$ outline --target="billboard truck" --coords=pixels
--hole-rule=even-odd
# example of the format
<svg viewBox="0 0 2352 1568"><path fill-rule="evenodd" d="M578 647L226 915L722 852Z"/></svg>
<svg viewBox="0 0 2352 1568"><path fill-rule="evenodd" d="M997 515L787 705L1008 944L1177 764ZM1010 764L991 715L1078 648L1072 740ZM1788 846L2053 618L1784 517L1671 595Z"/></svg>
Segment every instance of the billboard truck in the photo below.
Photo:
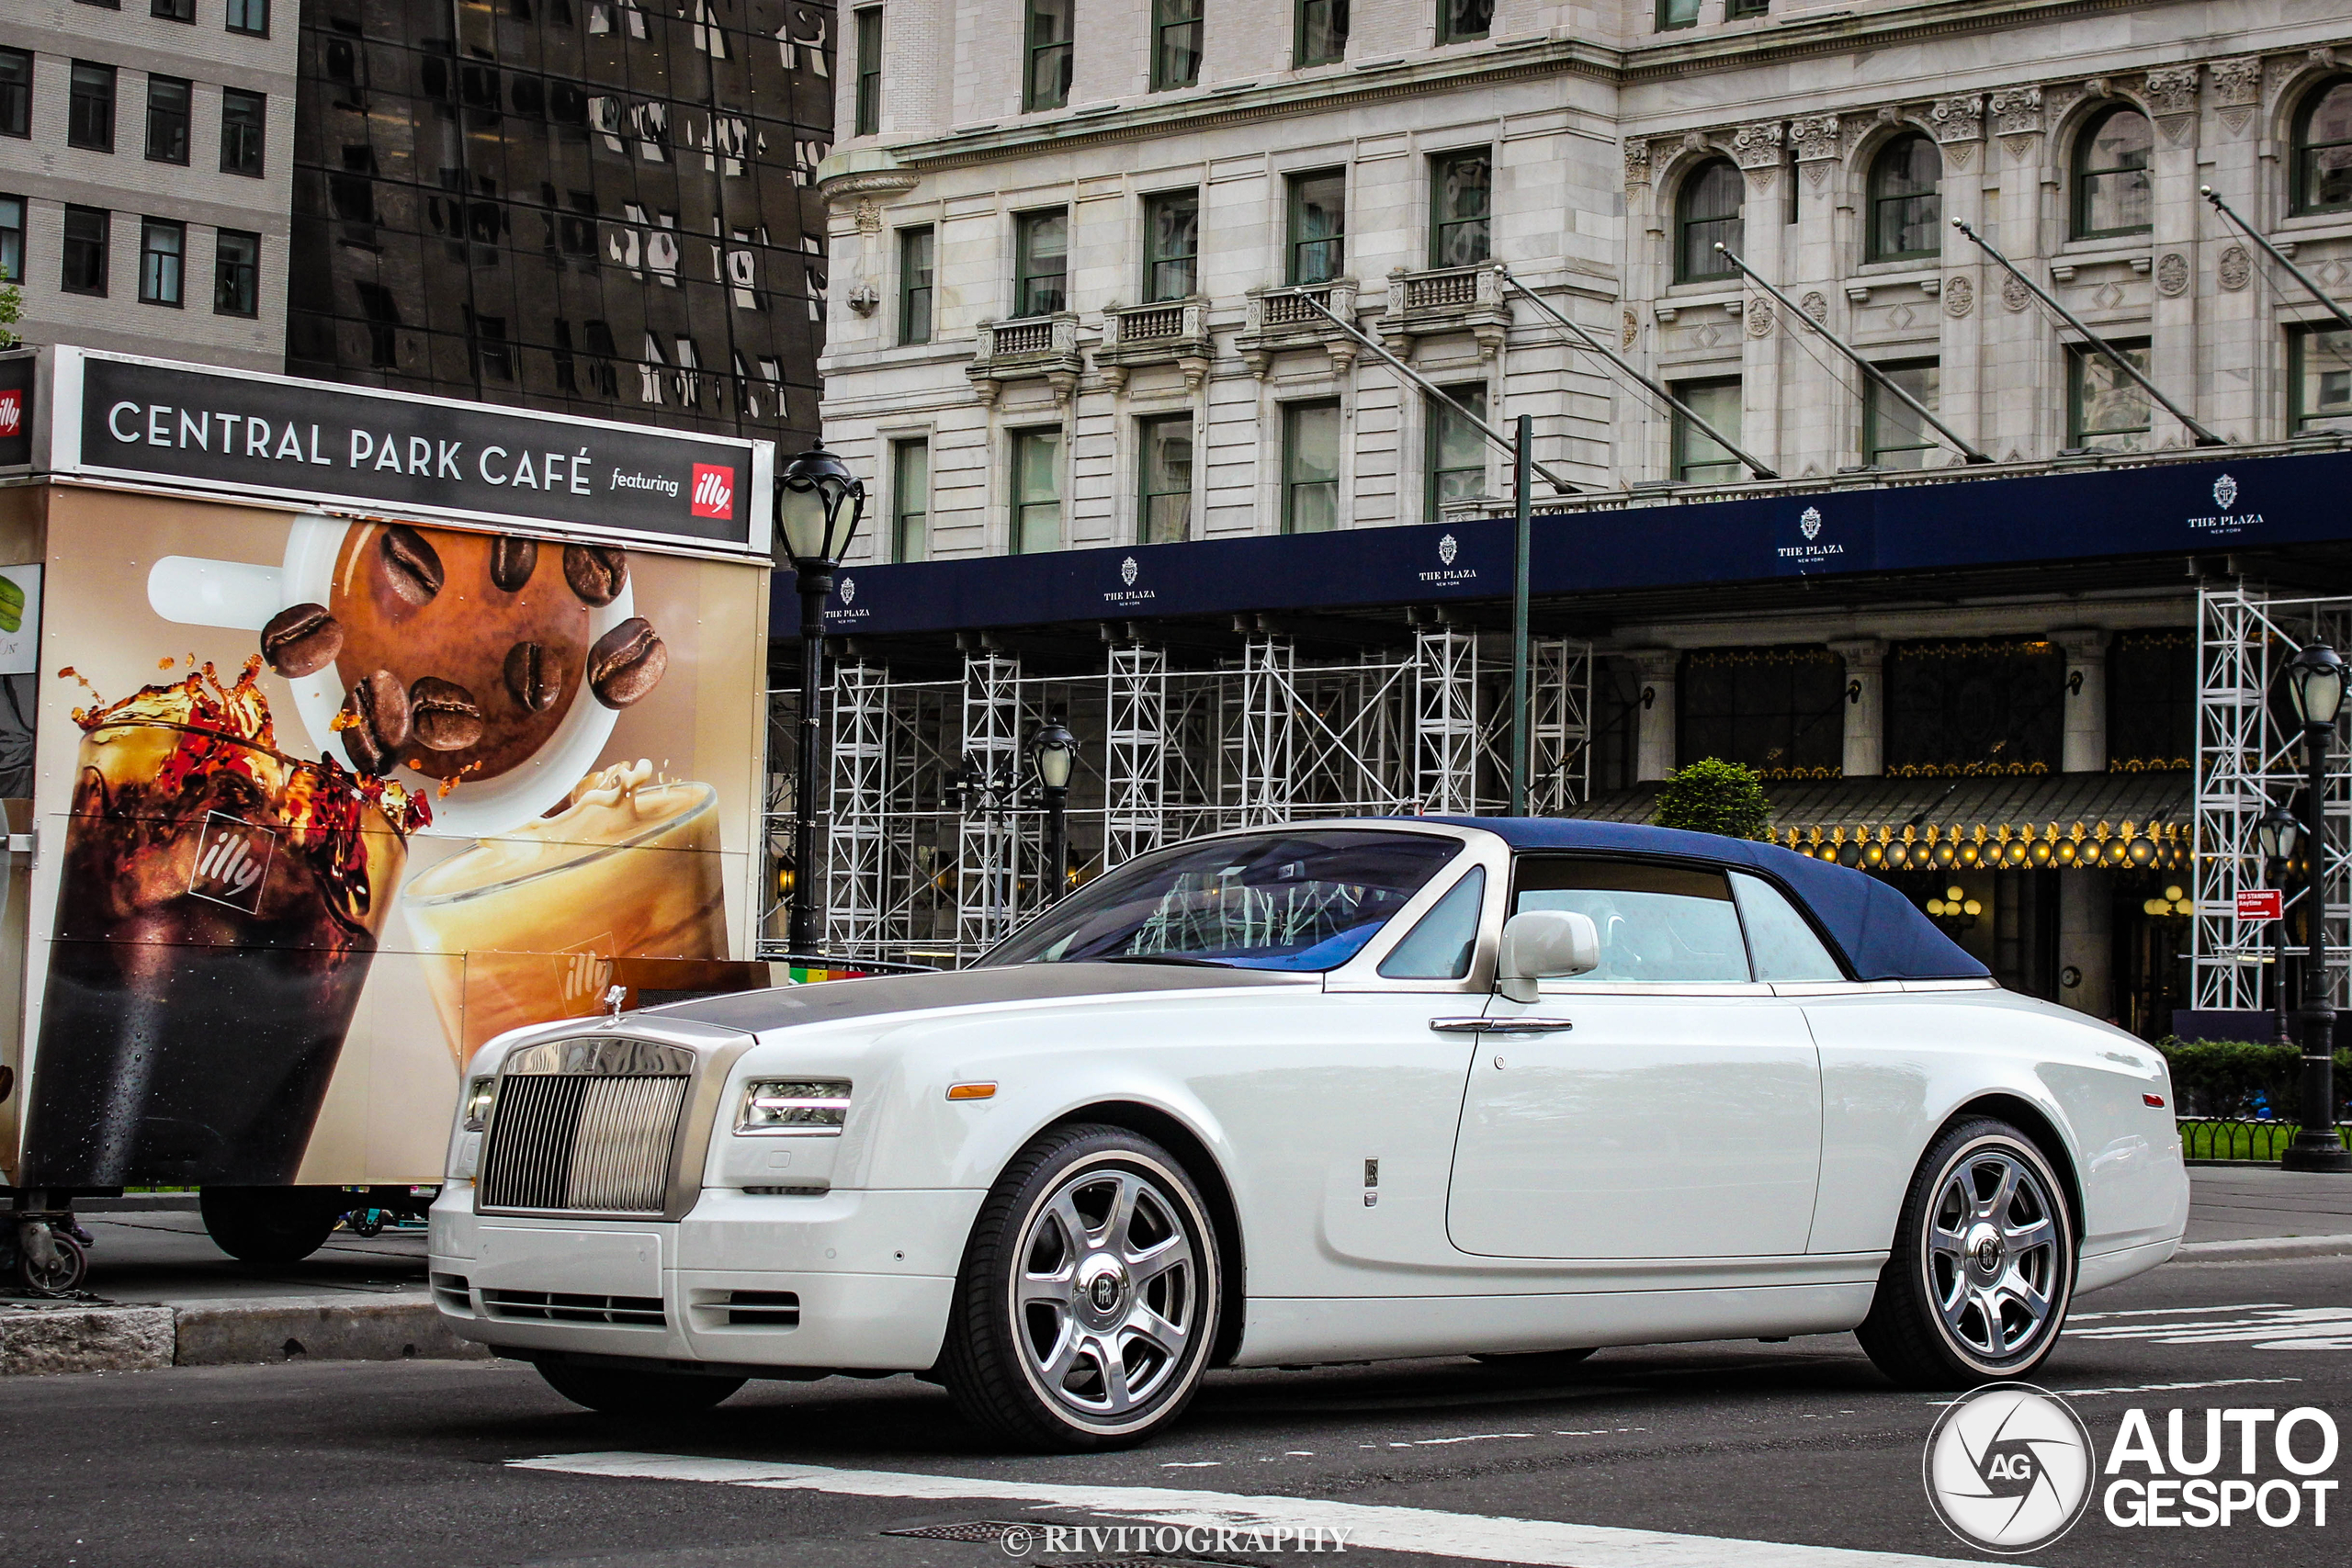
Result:
<svg viewBox="0 0 2352 1568"><path fill-rule="evenodd" d="M8 832L0 908L0 1176L10 1208L0 1255L17 1283L57 1290L79 1281L71 1200L139 1185L199 1189L207 1230L235 1257L282 1262L308 1254L356 1206L421 1212L440 1179L450 1112L470 1052L504 1029L633 1003L639 993L741 988L767 978L752 959L758 914L772 446L54 347L0 358L0 800Z"/></svg>

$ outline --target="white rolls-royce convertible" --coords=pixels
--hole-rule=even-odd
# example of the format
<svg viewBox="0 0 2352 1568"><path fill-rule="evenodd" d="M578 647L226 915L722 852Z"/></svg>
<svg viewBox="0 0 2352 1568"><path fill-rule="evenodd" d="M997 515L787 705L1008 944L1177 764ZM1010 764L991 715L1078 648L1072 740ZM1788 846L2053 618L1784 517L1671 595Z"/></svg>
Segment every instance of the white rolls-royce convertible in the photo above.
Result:
<svg viewBox="0 0 2352 1568"><path fill-rule="evenodd" d="M1041 913L972 968L727 995L509 1032L476 1055L430 1231L432 1292L458 1333L537 1368L571 1401L621 1414L707 1408L752 1379L914 1373L945 1385L968 1418L1013 1444L1092 1450L1137 1442L1178 1417L1209 1369L1460 1355L1568 1361L1605 1346L1851 1331L1887 1377L1926 1390L2025 1376L2053 1350L2073 1297L2164 1263L2181 1241L2188 1198L2165 1060L2144 1042L2073 1011L2007 992L1889 885L1771 845L1657 829L1565 820L1398 818L1319 822L1227 832L1140 856Z"/></svg>

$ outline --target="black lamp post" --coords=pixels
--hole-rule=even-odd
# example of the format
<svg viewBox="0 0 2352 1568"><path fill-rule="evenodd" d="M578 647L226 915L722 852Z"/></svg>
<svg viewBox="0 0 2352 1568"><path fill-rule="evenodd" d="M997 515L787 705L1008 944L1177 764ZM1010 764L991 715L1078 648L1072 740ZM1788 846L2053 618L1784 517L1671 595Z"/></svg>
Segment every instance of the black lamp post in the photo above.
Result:
<svg viewBox="0 0 2352 1568"><path fill-rule="evenodd" d="M1068 840L1066 808L1069 784L1076 756L1077 739L1058 720L1051 721L1032 739L1030 749L1044 800L1046 814L1045 874L1040 901L1050 904L1064 895L1067 878Z"/></svg>
<svg viewBox="0 0 2352 1568"><path fill-rule="evenodd" d="M815 954L821 942L816 908L819 793L827 772L821 730L823 606L833 587L833 571L854 537L865 507L865 489L836 456L824 450L820 440L811 449L788 460L776 481L775 519L801 601L802 687L798 776L796 793L795 866L787 920L787 945L794 955Z"/></svg>
<svg viewBox="0 0 2352 1568"><path fill-rule="evenodd" d="M2303 728L2303 746L2307 773L2302 834L2305 856L2306 957L2303 977L2302 1128L2280 1159L2284 1168L2310 1171L2352 1171L2352 1152L2346 1149L2335 1129L2332 1066L2334 1007L2326 958L2324 892L2327 846L2324 813L2327 761L2336 719L2346 694L2347 670L2345 660L2330 647L2315 643L2302 648L2285 667L2288 694Z"/></svg>
<svg viewBox="0 0 2352 1568"><path fill-rule="evenodd" d="M2292 811L2276 804L2256 822L2256 834L2264 859L2266 883L2283 896L2285 877L2301 832L2301 825ZM2276 1039L2279 1044L2292 1044L2285 961L2285 920L2282 908L2281 919L2272 923L2274 999L2277 1016Z"/></svg>

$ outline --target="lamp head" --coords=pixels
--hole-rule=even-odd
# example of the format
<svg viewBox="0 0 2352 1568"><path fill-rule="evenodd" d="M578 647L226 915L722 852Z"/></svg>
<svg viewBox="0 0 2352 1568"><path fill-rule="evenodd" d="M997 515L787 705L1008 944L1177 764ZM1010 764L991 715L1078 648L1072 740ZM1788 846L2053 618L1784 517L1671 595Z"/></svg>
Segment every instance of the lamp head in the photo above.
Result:
<svg viewBox="0 0 2352 1568"><path fill-rule="evenodd" d="M2301 829L2300 819L2283 806L2274 806L2256 821L2256 829L2258 845L2266 860L2281 863L2292 860Z"/></svg>
<svg viewBox="0 0 2352 1568"><path fill-rule="evenodd" d="M1076 758L1077 743L1073 735L1057 721L1051 721L1032 739L1030 749L1040 783L1047 789L1058 791L1067 788Z"/></svg>
<svg viewBox="0 0 2352 1568"><path fill-rule="evenodd" d="M855 535L865 500L865 489L837 456L825 450L820 441L808 451L794 457L785 466L776 481L776 520L788 558L797 569L839 563Z"/></svg>
<svg viewBox="0 0 2352 1568"><path fill-rule="evenodd" d="M2345 660L2326 644L2312 643L2299 649L2287 665L2284 672L2289 694L2300 720L2310 728L2333 728L2346 694L2347 670Z"/></svg>

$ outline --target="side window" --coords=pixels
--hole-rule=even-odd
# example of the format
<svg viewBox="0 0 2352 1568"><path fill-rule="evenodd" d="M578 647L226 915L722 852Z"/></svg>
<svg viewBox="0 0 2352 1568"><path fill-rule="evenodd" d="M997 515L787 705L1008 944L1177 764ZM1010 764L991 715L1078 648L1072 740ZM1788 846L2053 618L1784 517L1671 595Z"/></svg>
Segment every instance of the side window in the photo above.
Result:
<svg viewBox="0 0 2352 1568"><path fill-rule="evenodd" d="M1729 874L1747 931L1757 980L1770 982L1838 981L1846 978L1839 965L1802 915L1772 886L1752 875L1735 872Z"/></svg>
<svg viewBox="0 0 2352 1568"><path fill-rule="evenodd" d="M1634 862L1527 857L1518 862L1512 913L1552 908L1583 913L1592 919L1600 937L1601 962L1598 969L1574 979L1545 984L1627 983L1675 984L1747 982L1752 976L1730 886L1723 872Z"/></svg>
<svg viewBox="0 0 2352 1568"><path fill-rule="evenodd" d="M1485 868L1474 867L1430 910L1380 965L1377 972L1384 977L1405 979L1461 979L1468 976L1475 953L1485 891Z"/></svg>

